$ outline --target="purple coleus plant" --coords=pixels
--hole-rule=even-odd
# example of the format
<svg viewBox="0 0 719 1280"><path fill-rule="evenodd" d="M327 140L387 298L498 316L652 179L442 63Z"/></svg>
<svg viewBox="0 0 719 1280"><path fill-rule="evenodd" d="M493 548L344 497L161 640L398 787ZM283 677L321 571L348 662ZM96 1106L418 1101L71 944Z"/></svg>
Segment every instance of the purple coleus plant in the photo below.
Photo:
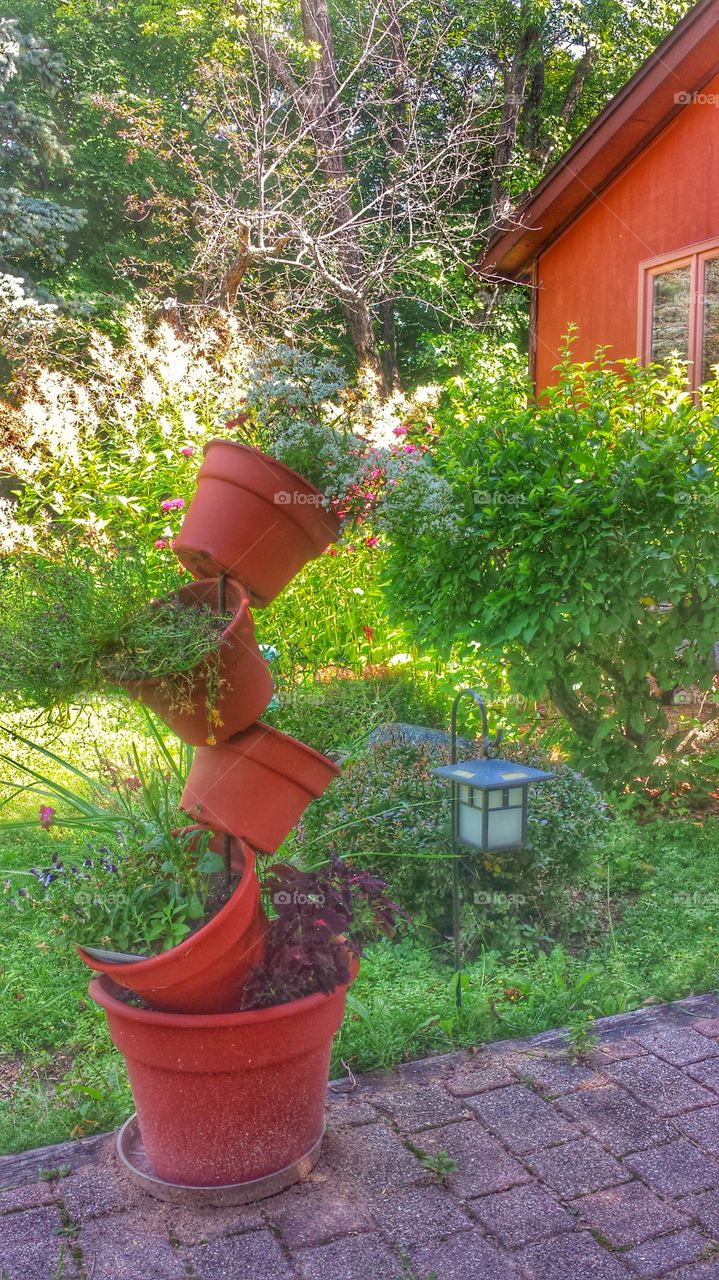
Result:
<svg viewBox="0 0 719 1280"><path fill-rule="evenodd" d="M331 993L337 986L349 982L351 957L359 958L368 942L380 935L391 936L400 918L409 918L388 896L386 883L368 872L350 865L333 855L327 867L314 871L304 871L287 864L273 864L263 884L268 904L275 913L268 926L266 951L262 964L254 970L244 988L241 1007L245 1009L269 1007L319 992Z"/></svg>

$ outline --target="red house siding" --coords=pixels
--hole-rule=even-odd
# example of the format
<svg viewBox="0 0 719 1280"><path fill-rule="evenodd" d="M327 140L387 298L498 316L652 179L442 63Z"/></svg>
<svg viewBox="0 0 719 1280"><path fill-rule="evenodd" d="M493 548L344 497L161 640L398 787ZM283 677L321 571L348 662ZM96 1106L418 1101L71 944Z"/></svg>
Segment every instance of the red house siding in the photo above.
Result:
<svg viewBox="0 0 719 1280"><path fill-rule="evenodd" d="M657 138L539 257L536 356L536 387L550 385L557 377L552 371L570 322L576 325L579 332L573 350L575 360L590 360L598 346L606 345L614 358L638 356L639 263L719 236L719 76L714 77Z"/></svg>

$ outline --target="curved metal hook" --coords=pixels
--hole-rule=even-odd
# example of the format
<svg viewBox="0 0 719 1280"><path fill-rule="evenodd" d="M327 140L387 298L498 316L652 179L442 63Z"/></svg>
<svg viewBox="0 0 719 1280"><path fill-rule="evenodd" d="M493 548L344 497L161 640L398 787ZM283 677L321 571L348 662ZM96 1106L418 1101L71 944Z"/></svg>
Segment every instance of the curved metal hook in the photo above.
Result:
<svg viewBox="0 0 719 1280"><path fill-rule="evenodd" d="M488 728L487 707L482 695L477 691L469 687L464 687L458 691L453 702L451 716L451 764L457 763L456 741L457 735L457 711L460 700L466 696L472 698L480 708L482 721L482 747L485 753L498 752L504 730L499 729L495 738L490 738Z"/></svg>

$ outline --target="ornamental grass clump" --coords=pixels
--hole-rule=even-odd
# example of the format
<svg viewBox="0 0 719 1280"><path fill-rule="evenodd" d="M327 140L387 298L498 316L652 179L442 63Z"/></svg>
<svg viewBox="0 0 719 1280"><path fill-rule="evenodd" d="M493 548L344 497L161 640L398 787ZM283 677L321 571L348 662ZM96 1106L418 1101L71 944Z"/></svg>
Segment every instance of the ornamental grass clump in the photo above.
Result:
<svg viewBox="0 0 719 1280"><path fill-rule="evenodd" d="M99 776L88 776L89 795L74 793L69 785L47 785L63 812L45 801L39 808L39 825L46 831L51 850L48 857L28 872L7 870L4 888L11 904L45 919L48 930L66 942L148 957L176 946L218 912L235 886L226 878L224 858L209 848L212 833L189 822L177 805L178 781L172 772L173 758L165 754L155 763L169 765L169 775L155 768L146 772L136 751L124 767L102 758L99 763ZM54 840L57 831L66 827L85 832L94 838L86 840L83 853ZM30 789L41 792L41 782Z"/></svg>

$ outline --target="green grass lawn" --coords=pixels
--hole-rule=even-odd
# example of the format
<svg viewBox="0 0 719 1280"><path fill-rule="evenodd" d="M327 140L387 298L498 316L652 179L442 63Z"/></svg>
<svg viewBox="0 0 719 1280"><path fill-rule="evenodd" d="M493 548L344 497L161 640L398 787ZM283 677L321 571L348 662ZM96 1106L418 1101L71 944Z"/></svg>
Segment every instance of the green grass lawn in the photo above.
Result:
<svg viewBox="0 0 719 1280"><path fill-rule="evenodd" d="M439 949L434 953L409 933L401 942L373 947L350 994L348 1014L335 1046L333 1072L343 1074L343 1061L357 1071L478 1042L570 1024L580 1036L588 1015L601 1015L712 988L717 984L717 908L719 889L719 819L703 823L659 822L640 828L623 819L615 825L609 856L585 895L591 924L583 943L573 943L572 951L532 949L504 957L491 953L479 958L465 972L462 1015L456 1015L452 976ZM0 998L2 1030L0 1061L0 1152L11 1152L117 1126L133 1109L122 1062L110 1044L103 1013L86 998L89 973L78 958L36 929L31 914L19 912L0 898ZM5 839L0 858L0 870L25 868L45 860L58 839L38 829Z"/></svg>

